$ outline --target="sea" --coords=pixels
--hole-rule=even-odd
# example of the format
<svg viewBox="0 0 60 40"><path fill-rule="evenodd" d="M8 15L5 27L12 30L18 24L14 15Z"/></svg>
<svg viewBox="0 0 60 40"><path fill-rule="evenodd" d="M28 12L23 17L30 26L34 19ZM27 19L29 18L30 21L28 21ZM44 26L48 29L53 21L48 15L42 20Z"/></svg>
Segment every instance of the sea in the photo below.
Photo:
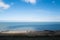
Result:
<svg viewBox="0 0 60 40"><path fill-rule="evenodd" d="M13 30L17 31L22 30L35 30L39 31L46 30L60 30L60 22L0 22L0 31L5 31L9 30L9 31Z"/></svg>

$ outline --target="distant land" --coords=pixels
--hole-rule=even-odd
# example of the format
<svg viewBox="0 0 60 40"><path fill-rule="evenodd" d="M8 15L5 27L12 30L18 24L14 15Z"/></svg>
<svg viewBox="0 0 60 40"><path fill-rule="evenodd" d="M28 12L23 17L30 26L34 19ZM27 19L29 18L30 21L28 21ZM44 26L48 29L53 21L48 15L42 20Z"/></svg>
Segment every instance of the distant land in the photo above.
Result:
<svg viewBox="0 0 60 40"><path fill-rule="evenodd" d="M0 36L60 36L60 30L58 30L54 31L50 30L39 31L29 30L23 30L21 31L4 31L0 32Z"/></svg>

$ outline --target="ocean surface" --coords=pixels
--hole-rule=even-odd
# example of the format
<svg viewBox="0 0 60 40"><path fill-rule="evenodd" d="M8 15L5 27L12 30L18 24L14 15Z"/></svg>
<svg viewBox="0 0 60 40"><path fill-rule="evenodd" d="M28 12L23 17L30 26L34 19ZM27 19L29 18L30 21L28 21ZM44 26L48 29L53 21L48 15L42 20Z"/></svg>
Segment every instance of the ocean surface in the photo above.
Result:
<svg viewBox="0 0 60 40"><path fill-rule="evenodd" d="M38 31L43 30L60 30L60 22L0 22L0 31L4 31L11 30L40 30Z"/></svg>

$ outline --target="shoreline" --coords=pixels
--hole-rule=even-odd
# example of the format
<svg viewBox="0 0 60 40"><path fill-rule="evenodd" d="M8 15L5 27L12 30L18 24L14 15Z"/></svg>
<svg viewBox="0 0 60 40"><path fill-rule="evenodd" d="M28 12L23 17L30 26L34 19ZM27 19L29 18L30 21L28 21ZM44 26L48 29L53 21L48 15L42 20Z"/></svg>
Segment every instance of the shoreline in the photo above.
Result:
<svg viewBox="0 0 60 40"><path fill-rule="evenodd" d="M46 30L42 31L12 31L0 32L0 36L60 36L60 30L56 31Z"/></svg>

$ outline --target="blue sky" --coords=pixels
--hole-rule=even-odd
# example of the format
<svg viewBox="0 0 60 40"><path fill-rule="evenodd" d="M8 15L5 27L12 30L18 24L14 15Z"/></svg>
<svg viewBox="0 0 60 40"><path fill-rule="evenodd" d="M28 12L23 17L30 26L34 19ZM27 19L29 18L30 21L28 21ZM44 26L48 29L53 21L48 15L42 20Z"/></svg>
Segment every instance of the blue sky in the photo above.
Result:
<svg viewBox="0 0 60 40"><path fill-rule="evenodd" d="M52 22L50 21L58 22L56 21L60 22L60 0L0 0L0 21L7 21L11 22L9 21L18 22L47 22L45 21Z"/></svg>

